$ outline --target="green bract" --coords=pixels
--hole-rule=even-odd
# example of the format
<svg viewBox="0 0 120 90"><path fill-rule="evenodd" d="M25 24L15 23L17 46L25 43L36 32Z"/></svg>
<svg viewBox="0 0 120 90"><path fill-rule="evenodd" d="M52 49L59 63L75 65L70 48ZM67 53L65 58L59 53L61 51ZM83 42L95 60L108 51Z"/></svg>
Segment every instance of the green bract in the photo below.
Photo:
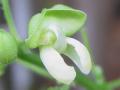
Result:
<svg viewBox="0 0 120 90"><path fill-rule="evenodd" d="M42 34L45 32L49 31L49 24L55 24L59 25L59 26L61 29L62 33L66 36L70 36L76 33L84 24L86 20L86 14L82 11L74 9L64 5L56 5L51 8L49 9L43 9L41 13L39 13L32 17L32 18L29 24L29 28L28 39L26 41L29 47L31 48L35 48L41 45L39 44L42 42L43 42L41 38ZM55 37L54 38L55 40Z"/></svg>
<svg viewBox="0 0 120 90"><path fill-rule="evenodd" d="M5 30L0 29L0 64L7 64L14 60L17 56L17 46L16 42L12 36L7 32L3 31Z"/></svg>

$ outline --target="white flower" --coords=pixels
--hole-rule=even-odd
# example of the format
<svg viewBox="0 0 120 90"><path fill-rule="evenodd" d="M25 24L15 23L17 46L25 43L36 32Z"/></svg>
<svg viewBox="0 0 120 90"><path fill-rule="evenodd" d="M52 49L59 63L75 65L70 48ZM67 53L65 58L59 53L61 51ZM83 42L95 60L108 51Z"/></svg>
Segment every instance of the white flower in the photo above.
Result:
<svg viewBox="0 0 120 90"><path fill-rule="evenodd" d="M54 78L60 82L67 84L70 84L74 79L76 75L74 68L72 66L68 66L64 61L62 57L60 55L54 48L46 47L47 48L42 48L40 52L40 56L42 60L43 64L44 64L48 71Z"/></svg>
<svg viewBox="0 0 120 90"><path fill-rule="evenodd" d="M57 39L54 45L50 46L46 46L40 47L40 57L43 63L50 74L59 82L66 84L70 84L75 79L76 75L76 74L75 70L73 66L70 66L65 63L63 58L62 58L60 54L63 54L69 57L76 65L81 71L81 72L85 74L89 74L90 71L92 66L91 61L90 55L86 47L80 42L72 38L67 37L66 38L60 30L59 26L55 24L51 23L53 24L47 25L52 32L54 32L57 38Z"/></svg>

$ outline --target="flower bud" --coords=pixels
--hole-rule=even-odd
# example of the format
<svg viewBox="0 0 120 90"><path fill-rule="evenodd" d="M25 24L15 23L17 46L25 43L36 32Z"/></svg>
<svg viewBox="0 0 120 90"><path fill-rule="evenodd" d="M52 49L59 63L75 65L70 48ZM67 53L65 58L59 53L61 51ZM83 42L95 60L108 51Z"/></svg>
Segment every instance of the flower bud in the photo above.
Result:
<svg viewBox="0 0 120 90"><path fill-rule="evenodd" d="M15 40L9 33L4 31L5 30L0 29L0 64L7 64L13 61L17 56L17 44Z"/></svg>

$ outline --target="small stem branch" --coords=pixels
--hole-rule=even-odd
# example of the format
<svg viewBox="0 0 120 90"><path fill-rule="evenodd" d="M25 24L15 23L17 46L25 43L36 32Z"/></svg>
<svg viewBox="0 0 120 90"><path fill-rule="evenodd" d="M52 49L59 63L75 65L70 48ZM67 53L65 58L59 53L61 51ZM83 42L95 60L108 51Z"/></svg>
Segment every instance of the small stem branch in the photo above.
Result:
<svg viewBox="0 0 120 90"><path fill-rule="evenodd" d="M19 57L18 62L20 63L32 70L45 77L51 79L50 75L48 74L47 70L45 70L43 65L41 61L40 60L39 56L31 52L24 44L25 43L21 44L20 45L18 55L18 59Z"/></svg>
<svg viewBox="0 0 120 90"><path fill-rule="evenodd" d="M13 21L10 9L9 2L8 0L1 0L2 6L4 13L4 15L5 17L10 30L10 32L18 42L18 39L20 42L20 39L18 35Z"/></svg>
<svg viewBox="0 0 120 90"><path fill-rule="evenodd" d="M18 63L19 63L30 69L35 72L44 77L50 79L52 79L48 73L43 67L35 65L35 64L27 62L26 60L18 59Z"/></svg>
<svg viewBox="0 0 120 90"><path fill-rule="evenodd" d="M116 80L115 80L108 83L109 88L112 90L113 88L113 90L119 87L120 87L120 79Z"/></svg>
<svg viewBox="0 0 120 90"><path fill-rule="evenodd" d="M84 44L88 49L90 53L93 66L93 70L95 66L94 62L94 59L92 51L89 40L87 32L86 33L85 29L82 29L81 32L82 39ZM92 72L93 74L95 73L93 72Z"/></svg>
<svg viewBox="0 0 120 90"><path fill-rule="evenodd" d="M88 36L86 31L85 30L84 28L82 31L81 29L81 33L82 39L85 45L88 49L91 55L91 56L93 67L92 69L94 70L96 67L95 63L94 62L94 58L92 50L90 44ZM106 82L104 79L103 74L101 74L101 79L104 80L102 84L103 84L103 88L105 86L104 82L105 84ZM92 70L92 74L94 75L95 78L97 72L93 72ZM97 81L97 77L96 80L96 84L100 85L99 84L98 82L97 84L98 79ZM102 68L101 71L102 73ZM100 88L102 88L101 86ZM94 85L93 86L94 88ZM97 90L97 89L96 88L96 90Z"/></svg>
<svg viewBox="0 0 120 90"><path fill-rule="evenodd" d="M91 80L87 77L83 75L82 75L78 70L76 75L77 75L75 82L79 85L83 86L88 90L100 90L99 87L99 85L93 81Z"/></svg>
<svg viewBox="0 0 120 90"><path fill-rule="evenodd" d="M81 29L81 34L83 42L88 49L91 55L92 61L94 60L93 54L92 51L89 40L87 32L86 32L84 28L82 31ZM93 64L94 64L94 63L93 62Z"/></svg>
<svg viewBox="0 0 120 90"><path fill-rule="evenodd" d="M17 62L21 64L35 72L44 77L48 79L53 80L53 79L45 69L43 65L40 60L39 56L33 53L23 44L19 46L22 46L20 47L19 48L18 57L18 61Z"/></svg>

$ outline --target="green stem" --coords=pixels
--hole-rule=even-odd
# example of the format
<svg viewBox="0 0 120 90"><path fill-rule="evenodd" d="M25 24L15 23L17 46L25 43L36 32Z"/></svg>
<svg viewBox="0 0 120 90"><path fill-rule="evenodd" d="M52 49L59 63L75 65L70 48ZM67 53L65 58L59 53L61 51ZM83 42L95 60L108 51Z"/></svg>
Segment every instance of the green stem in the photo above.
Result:
<svg viewBox="0 0 120 90"><path fill-rule="evenodd" d="M18 55L19 58L18 61L20 63L32 70L45 77L51 79L51 78L47 71L45 70L43 65L41 61L40 60L39 56L31 52L24 44L20 44Z"/></svg>
<svg viewBox="0 0 120 90"><path fill-rule="evenodd" d="M81 29L81 33L80 31L82 38L83 42L88 49L91 55L92 60L93 64L94 64L93 60L94 62L94 59L92 51L89 40L87 32L86 32L84 28L82 31Z"/></svg>
<svg viewBox="0 0 120 90"><path fill-rule="evenodd" d="M81 36L84 44L88 49L90 53L92 62L93 66L92 64L93 67L92 69L94 69L95 68L94 59L92 51L90 44L88 35L85 29L82 29L80 33L81 33ZM93 72L92 72L93 74L95 73Z"/></svg>
<svg viewBox="0 0 120 90"><path fill-rule="evenodd" d="M9 1L7 0L1 0L2 6L4 13L4 15L5 17L10 30L10 32L14 37L17 41L20 41L20 39L18 35L13 21L11 12L9 4Z"/></svg>
<svg viewBox="0 0 120 90"><path fill-rule="evenodd" d="M88 90L99 90L99 86L93 81L91 80L87 77L83 75L82 75L78 70L76 75L77 75L75 82L79 85L83 86Z"/></svg>
<svg viewBox="0 0 120 90"><path fill-rule="evenodd" d="M91 55L92 62L93 66L92 64L93 68L92 69L92 74L93 74L96 80L97 85L98 84L100 83L97 83L97 82L99 78L97 78L95 77L97 73L97 71L93 71L96 67L96 65L94 63L94 58L90 44L87 32L86 32L84 28L82 31L81 29L81 33L82 39L85 45L88 49ZM103 73L99 73L99 75L103 81L101 85L102 86L105 87L103 86L107 87L105 85L106 81L104 80ZM101 72L104 72L102 70L101 68ZM103 87L101 87L101 88L102 88Z"/></svg>
<svg viewBox="0 0 120 90"><path fill-rule="evenodd" d="M115 80L108 83L108 87L112 90L113 88L113 90L119 87L120 89L120 79L116 80Z"/></svg>
<svg viewBox="0 0 120 90"><path fill-rule="evenodd" d="M35 72L44 77L50 79L52 79L48 73L43 67L39 66L36 65L36 64L28 62L27 61L22 59L18 59L18 63L19 63L30 69Z"/></svg>

